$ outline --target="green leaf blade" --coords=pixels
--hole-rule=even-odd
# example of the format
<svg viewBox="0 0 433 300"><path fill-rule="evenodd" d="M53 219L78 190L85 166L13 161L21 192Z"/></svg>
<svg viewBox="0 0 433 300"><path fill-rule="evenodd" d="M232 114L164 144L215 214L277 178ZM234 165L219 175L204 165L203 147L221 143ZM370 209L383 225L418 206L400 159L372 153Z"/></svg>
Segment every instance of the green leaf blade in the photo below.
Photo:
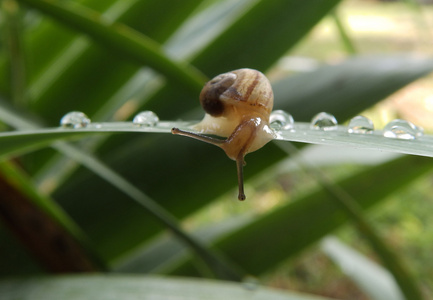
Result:
<svg viewBox="0 0 433 300"><path fill-rule="evenodd" d="M224 252L231 260L235 261L245 269L253 274L260 274L268 271L287 259L298 253L318 240L331 232L350 219L346 214L331 198L335 196L323 189L319 189L276 210L264 215L243 228L236 231L216 243L215 247ZM420 176L431 170L430 158L411 156L405 156L358 173L335 183L351 195L355 195L359 205L365 210L380 202L389 194L407 185ZM195 274L190 264L185 264L173 273L175 274L190 275ZM376 181L381 183L374 189L370 188ZM264 245L273 245L266 248L261 247ZM250 249L245 256L245 249Z"/></svg>
<svg viewBox="0 0 433 300"><path fill-rule="evenodd" d="M246 67L253 68L263 71L267 70L273 63L299 41L329 11L338 4L339 0L326 1L320 0L306 1L287 0L279 1L260 1L240 18L236 22L209 45L193 60L193 64L204 70L215 75L230 70ZM225 50L229 45L231 50L229 56ZM255 25L252 30L251 24Z"/></svg>
<svg viewBox="0 0 433 300"><path fill-rule="evenodd" d="M234 284L215 281L150 277L132 276L67 276L63 277L15 280L0 282L0 292L6 300L18 299L27 300L43 299L52 300L61 298L67 300L71 299L92 300L100 300L112 297L131 300L140 299L165 299L182 297L183 299L198 300L206 299L213 300L224 298L241 300L253 298L259 300L325 300L326 298L305 295L280 291L273 289L259 287L250 289L239 284Z"/></svg>
<svg viewBox="0 0 433 300"><path fill-rule="evenodd" d="M386 299L403 300L404 298L399 288L389 272L374 262L353 249L344 244L334 237L328 237L321 241L321 249L340 267L342 271L354 281L371 299L375 300Z"/></svg>
<svg viewBox="0 0 433 300"><path fill-rule="evenodd" d="M142 35L128 27L118 23L114 23L104 18L96 12L74 4L57 1L49 1L19 0L46 13L63 22L80 30L89 35L97 41L111 48L116 51L120 51L125 56L141 64L149 65L162 73L174 83L183 89L187 89L196 93L200 91L205 78L199 71L190 66L176 62L166 56L158 43L147 37Z"/></svg>

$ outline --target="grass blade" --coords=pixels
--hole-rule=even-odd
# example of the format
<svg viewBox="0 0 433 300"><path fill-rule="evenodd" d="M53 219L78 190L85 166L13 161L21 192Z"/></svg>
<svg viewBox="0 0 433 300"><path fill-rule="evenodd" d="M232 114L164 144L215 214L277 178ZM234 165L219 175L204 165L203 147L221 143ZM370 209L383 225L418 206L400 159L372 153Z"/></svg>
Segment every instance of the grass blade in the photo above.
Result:
<svg viewBox="0 0 433 300"><path fill-rule="evenodd" d="M2 16L4 20L6 46L10 63L9 67L10 69L10 75L11 97L14 103L19 106L24 106L26 103L24 94L26 86L26 74L25 59L21 36L22 18L18 3L14 0L6 0L1 3Z"/></svg>
<svg viewBox="0 0 433 300"><path fill-rule="evenodd" d="M348 54L353 55L357 53L356 47L355 46L346 30L346 29L341 19L336 10L335 8L331 13L331 18L333 19L343 45L345 49Z"/></svg>
<svg viewBox="0 0 433 300"><path fill-rule="evenodd" d="M424 156L433 157L433 135L425 135L417 136L414 132L412 139L392 138L384 136L384 130L376 130L369 134L360 134L348 133L348 126L339 126L334 130L321 130L311 129L309 123L295 123L293 130L278 131L276 140L328 145L333 146L342 146L361 149L383 151Z"/></svg>
<svg viewBox="0 0 433 300"><path fill-rule="evenodd" d="M191 61L194 65L207 72L215 75L238 68L247 67L265 71L301 39L323 17L341 1L337 0L312 0L308 1L286 0L269 1L263 0L258 2L203 50ZM230 55L227 55L227 47L230 47Z"/></svg>
<svg viewBox="0 0 433 300"><path fill-rule="evenodd" d="M172 299L176 298L194 300L208 299L209 300L230 299L245 300L249 299L262 300L325 300L326 298L282 291L274 289L259 287L253 290L249 290L242 285L218 281L153 277L135 276L68 276L52 278L35 278L4 281L0 281L0 292L4 300L11 300L15 299L30 300L35 299L35 294L38 299L54 300L60 298L66 300L78 299L85 300L100 300L109 298L137 300L142 299Z"/></svg>
<svg viewBox="0 0 433 300"><path fill-rule="evenodd" d="M166 273L182 261L188 258L189 254L188 249L177 239L163 233L132 252L114 262L114 271L128 274L135 273ZM211 244L215 240L231 232L235 229L240 228L252 220L253 215L244 215L226 219L222 222L201 228L191 234L207 245Z"/></svg>
<svg viewBox="0 0 433 300"><path fill-rule="evenodd" d="M334 237L328 237L321 241L321 249L339 266L343 273L350 277L372 300L379 300L383 299L396 300L403 300L404 297L391 274L387 270L382 267L353 249L345 245L336 238Z"/></svg>
<svg viewBox="0 0 433 300"><path fill-rule="evenodd" d="M330 198L335 196L324 189L318 189L298 199L293 199L290 203L255 220L246 226L217 242L214 246L226 254L231 260L235 261L245 269L252 274L261 274L271 269L281 262L291 257L337 228L349 220L347 213ZM431 158L411 156L405 156L360 172L335 183L352 195L356 195L356 202L365 210L382 201L386 196L408 184L420 176L432 170ZM176 274L191 275L195 273L188 264L175 271ZM376 189L370 189L371 185L376 182L380 182ZM273 245L262 252L262 245ZM253 251L245 249L258 249ZM249 255L244 255L247 250Z"/></svg>
<svg viewBox="0 0 433 300"><path fill-rule="evenodd" d="M164 75L174 84L182 89L185 89L195 94L199 93L206 79L202 74L192 67L185 64L181 64L172 60L166 56L159 44L136 31L124 25L117 23L113 23L104 19L96 12L74 3L70 2L39 0L19 0L19 1L50 15L59 21L75 28L90 36L96 41L115 51L122 53L125 57L141 64L148 65Z"/></svg>
<svg viewBox="0 0 433 300"><path fill-rule="evenodd" d="M295 123L293 129L276 131L276 140L290 142L297 142L335 146L342 146L370 150L387 151L397 153L417 155L422 156L433 157L433 135L423 135L418 137L414 136L411 140L384 137L383 130L377 130L370 134L354 134L348 133L348 126L339 126L334 130L327 131L311 129L309 123ZM115 122L93 123L83 128L72 129L58 128L45 128L29 130L15 131L0 133L0 157L36 149L47 146L51 143L63 139L75 139L87 137L95 134L130 133L165 133L171 134L171 128L175 127L194 132L190 127L198 121L180 121L176 122L163 121L154 126L142 127L134 125L132 122Z"/></svg>
<svg viewBox="0 0 433 300"><path fill-rule="evenodd" d="M326 175L322 173L319 169L312 166L307 172L320 183L323 188L328 192L334 196L329 198L340 206L343 211L347 214L349 218L366 239L371 247L373 248L384 264L394 277L406 299L423 300L421 291L405 265L395 252L388 247L378 233L363 216L363 209L360 204L356 201L355 194L350 194L343 188L329 180ZM293 145L289 151L294 154L297 150ZM302 160L302 165L308 165L307 160Z"/></svg>
<svg viewBox="0 0 433 300"><path fill-rule="evenodd" d="M133 185L121 176L106 166L101 162L89 154L66 144L57 144L55 148L81 164L95 173L138 203L148 211L162 224L184 243L201 258L207 267L218 277L222 279L238 281L242 280L242 275L223 259L213 251L208 249L199 241L185 232L177 221L175 217Z"/></svg>

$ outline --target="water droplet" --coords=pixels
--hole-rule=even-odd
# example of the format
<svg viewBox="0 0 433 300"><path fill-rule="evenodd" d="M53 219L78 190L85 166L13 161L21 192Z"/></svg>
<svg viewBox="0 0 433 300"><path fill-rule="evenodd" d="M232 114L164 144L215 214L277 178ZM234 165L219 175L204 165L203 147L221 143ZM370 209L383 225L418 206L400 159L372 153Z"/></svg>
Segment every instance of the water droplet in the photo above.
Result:
<svg viewBox="0 0 433 300"><path fill-rule="evenodd" d="M363 116L356 116L350 120L348 127L348 131L349 133L360 134L372 134L374 130L374 126L373 122L369 119Z"/></svg>
<svg viewBox="0 0 433 300"><path fill-rule="evenodd" d="M255 290L259 288L260 284L258 279L252 276L247 275L242 281L242 284L245 289L250 290Z"/></svg>
<svg viewBox="0 0 433 300"><path fill-rule="evenodd" d="M159 118L154 112L150 111L145 111L138 113L133 119L133 124L141 126L154 126L159 122Z"/></svg>
<svg viewBox="0 0 433 300"><path fill-rule="evenodd" d="M270 118L270 127L276 130L284 130L293 129L294 127L294 120L292 116L288 113L282 110L276 110L271 113Z"/></svg>
<svg viewBox="0 0 433 300"><path fill-rule="evenodd" d="M338 122L334 116L330 114L325 112L322 112L313 117L310 126L311 129L320 130L324 130L326 131L333 130L337 129Z"/></svg>
<svg viewBox="0 0 433 300"><path fill-rule="evenodd" d="M83 128L87 126L91 123L90 119L84 113L77 111L73 111L64 115L60 121L60 125L65 128Z"/></svg>
<svg viewBox="0 0 433 300"><path fill-rule="evenodd" d="M384 128L384 132L383 134L385 137L392 138L411 140L423 135L423 128L419 127L408 121L399 119L395 119L387 124Z"/></svg>

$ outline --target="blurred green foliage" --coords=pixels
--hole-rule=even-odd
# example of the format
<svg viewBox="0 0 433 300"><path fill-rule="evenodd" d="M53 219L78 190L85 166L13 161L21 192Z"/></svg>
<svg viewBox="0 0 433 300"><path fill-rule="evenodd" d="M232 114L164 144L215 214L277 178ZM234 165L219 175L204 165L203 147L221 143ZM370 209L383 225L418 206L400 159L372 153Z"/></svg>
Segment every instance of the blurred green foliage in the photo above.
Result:
<svg viewBox="0 0 433 300"><path fill-rule="evenodd" d="M272 185L293 154L282 144L272 143L247 158L246 179L253 196L245 206L255 211L250 213L243 209L235 219L225 215L217 224L207 224L189 232L186 238L207 245L208 249L188 248L166 233L167 228L181 236L193 216L198 212L209 209L208 205L227 201L221 196L230 195L237 182L234 164L218 150L208 145L167 135L147 135L134 133L90 138L68 145L63 144L13 157L0 170L0 216L3 221L0 231L0 275L5 278L20 275L37 275L50 273L104 270L108 272L174 274L182 276L209 276L209 269L191 251L204 251L204 256L217 257L216 268L222 268L224 263L241 274L260 277L271 272L347 222L354 222L373 247L370 253L379 257L395 276L398 287L387 272L370 274L371 278L392 280L390 290L409 299L424 299L416 279L405 269L404 264L386 244L388 236L382 235L370 226L369 217L364 212L431 171L431 160L423 157L400 157L352 172L330 183L312 171L312 176L319 184L293 197L286 191L280 193L280 203L262 210L255 208L268 200L275 202L276 193L253 188L257 186ZM275 92L275 108L287 110L299 121L306 121L321 110L333 113L341 123L371 107L402 87L433 70L433 59L400 55L348 55L337 64L315 66L306 73L281 72L279 65L325 16L332 14L338 26L341 40L349 47L350 37L335 11L341 1L335 0L253 0L222 1L110 0L54 1L43 0L3 0L1 24L3 39L0 55L0 108L5 128L56 127L61 116L70 111L83 111L95 121L128 121L140 110L153 110L162 119L199 119L202 115L197 98L205 79L227 71L244 67L255 68L270 75ZM414 227L415 222L407 222L404 229L422 237L425 233ZM6 292L9 283L5 282L0 284ZM348 197L341 196L340 187Z"/></svg>

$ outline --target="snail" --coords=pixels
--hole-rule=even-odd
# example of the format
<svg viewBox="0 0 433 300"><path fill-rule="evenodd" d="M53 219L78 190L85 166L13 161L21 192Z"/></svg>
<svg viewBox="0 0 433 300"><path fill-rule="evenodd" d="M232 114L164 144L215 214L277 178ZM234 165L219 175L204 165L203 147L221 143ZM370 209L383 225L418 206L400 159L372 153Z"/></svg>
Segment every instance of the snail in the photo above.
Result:
<svg viewBox="0 0 433 300"><path fill-rule="evenodd" d="M245 155L262 147L274 138L274 134L269 125L269 119L273 106L273 92L270 82L261 72L251 69L240 69L218 75L205 84L200 94L200 102L206 113L202 121L192 127L200 133L183 131L177 128L172 129L173 134L186 136L215 145L223 149L229 158L237 162L237 169L239 190L238 199L245 200L243 181L243 167L245 163L244 159ZM216 135L227 138L224 140L210 137L203 134Z"/></svg>

